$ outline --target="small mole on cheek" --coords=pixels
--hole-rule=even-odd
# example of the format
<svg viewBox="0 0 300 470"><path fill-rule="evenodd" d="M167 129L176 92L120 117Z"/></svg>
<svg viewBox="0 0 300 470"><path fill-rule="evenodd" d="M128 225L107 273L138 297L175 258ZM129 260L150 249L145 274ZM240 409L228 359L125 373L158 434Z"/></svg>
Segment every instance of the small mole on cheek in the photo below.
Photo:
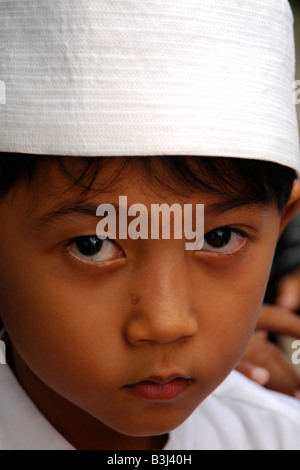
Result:
<svg viewBox="0 0 300 470"><path fill-rule="evenodd" d="M130 296L132 305L136 305L140 300L140 296L137 294L131 294Z"/></svg>

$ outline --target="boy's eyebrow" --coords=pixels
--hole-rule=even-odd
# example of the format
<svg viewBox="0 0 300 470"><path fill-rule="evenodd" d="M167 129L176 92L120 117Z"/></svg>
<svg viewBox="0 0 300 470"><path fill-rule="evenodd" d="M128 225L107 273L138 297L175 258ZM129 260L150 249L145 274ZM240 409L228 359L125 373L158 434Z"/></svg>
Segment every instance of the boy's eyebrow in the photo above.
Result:
<svg viewBox="0 0 300 470"><path fill-rule="evenodd" d="M48 225L57 223L61 218L83 215L91 217L96 217L96 213L97 209L100 204L95 205L95 204L79 202L68 202L62 204L57 208L41 216L36 218L36 223L34 224L34 228L37 229L43 228ZM117 214L119 211L118 205L112 204L115 208Z"/></svg>
<svg viewBox="0 0 300 470"><path fill-rule="evenodd" d="M37 229L59 222L60 219L67 217L71 217L81 215L92 217L97 217L96 215L97 207L102 204L85 203L80 201L70 202L62 204L58 207L41 216L36 218L36 222L33 227ZM206 205L204 210L211 213L212 215L230 211L242 207L246 207L248 211L256 212L265 208L267 204L237 199L227 200L213 203ZM118 203L108 203L115 207L116 213L117 215L119 212L119 207Z"/></svg>
<svg viewBox="0 0 300 470"><path fill-rule="evenodd" d="M258 212L266 209L268 202L258 201L254 201L238 198L233 198L226 200L222 201L213 203L205 207L210 211L212 215L220 213L225 212L243 207L243 209L246 205L246 210L253 212Z"/></svg>

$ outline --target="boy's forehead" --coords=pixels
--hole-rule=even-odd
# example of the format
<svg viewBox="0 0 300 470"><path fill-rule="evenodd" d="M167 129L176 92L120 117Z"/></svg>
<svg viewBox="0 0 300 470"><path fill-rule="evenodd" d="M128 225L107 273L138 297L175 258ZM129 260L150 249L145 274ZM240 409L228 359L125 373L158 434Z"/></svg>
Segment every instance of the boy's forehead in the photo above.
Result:
<svg viewBox="0 0 300 470"><path fill-rule="evenodd" d="M166 183L164 188L159 184L153 184L148 175L140 171L140 165L136 165L134 160L124 169L124 161L126 164L126 157L107 159L108 164L102 166L101 170L89 175L90 187L77 181L78 176L82 175L83 162L78 159L65 159L66 164L62 166L57 160L49 159L30 183L30 187L23 183L17 199L14 192L12 195L13 204L17 204L21 212L25 215L24 222L35 228L46 228L49 224L63 222L67 218L86 217L96 217L97 208L101 204L109 204L114 206L117 214L121 210L127 210L132 204L142 204L149 209L154 204L174 204L184 206L184 204L203 204L206 215L215 216L234 210L238 214L253 215L275 209L272 205L246 202L237 205L238 197L221 196L199 190L184 192L176 191L176 184L172 188L172 177L164 167L154 160L154 164L162 174L162 182Z"/></svg>
<svg viewBox="0 0 300 470"><path fill-rule="evenodd" d="M43 189L54 197L65 197L76 200L98 197L98 195L107 196L111 198L118 197L122 191L128 193L133 188L133 192L140 191L153 197L154 194L165 195L175 194L179 199L181 193L192 193L188 183L184 184L185 190L179 191L174 176L162 158L153 156L141 158L137 157L109 157L89 158L63 157L59 158L43 157L36 176L31 182L39 189ZM201 161L198 160L198 174L201 175ZM186 158L187 165L192 165L192 161Z"/></svg>
<svg viewBox="0 0 300 470"><path fill-rule="evenodd" d="M118 157L91 159L77 158L67 158L54 159L46 157L26 189L29 203L31 198L35 201L57 206L78 206L94 207L98 200L108 200L117 207L119 195L126 194L133 203L142 199L154 201L159 200L174 199L178 202L183 202L187 195L192 198L196 190L192 191L187 182L179 189L178 183L172 174L159 158L151 157L145 165L145 159L141 160L137 157L132 159L125 157ZM198 191L196 198L202 192Z"/></svg>
<svg viewBox="0 0 300 470"><path fill-rule="evenodd" d="M21 218L24 224L33 228L46 228L48 224L61 223L68 219L75 219L79 217L93 217L96 221L96 212L99 205L104 204L114 205L117 214L120 207L126 210L134 204L141 204L151 210L151 206L166 204L170 207L174 204L179 205L183 208L185 204L192 204L194 208L200 204L204 205L205 217L210 216L214 217L235 210L236 214L255 215L269 210L274 211L274 204L252 199L248 196L243 196L244 190L240 190L234 194L232 190L222 196L210 191L198 189L184 178L176 179L169 166L165 164L166 157L151 157L147 163L145 159L121 157L92 159L44 157L35 174L28 182L25 178L9 195L6 206L10 212L4 216L8 217L14 213L13 217ZM198 183L205 171L200 160L187 157L181 163L185 162L188 167L192 166ZM174 169L178 170L173 158L169 159ZM209 181L203 178L204 187ZM157 179L152 177L152 169Z"/></svg>

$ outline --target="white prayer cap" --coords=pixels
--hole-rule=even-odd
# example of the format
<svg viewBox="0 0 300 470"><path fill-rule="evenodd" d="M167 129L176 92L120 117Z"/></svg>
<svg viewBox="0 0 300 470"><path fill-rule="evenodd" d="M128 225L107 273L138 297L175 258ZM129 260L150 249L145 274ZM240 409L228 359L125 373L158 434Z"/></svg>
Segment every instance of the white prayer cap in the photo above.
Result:
<svg viewBox="0 0 300 470"><path fill-rule="evenodd" d="M288 0L5 0L0 0L0 79L6 86L6 104L0 105L0 151L38 154L79 156L178 155L223 156L270 160L299 170L299 142L295 104L293 100L294 58L293 18Z"/></svg>

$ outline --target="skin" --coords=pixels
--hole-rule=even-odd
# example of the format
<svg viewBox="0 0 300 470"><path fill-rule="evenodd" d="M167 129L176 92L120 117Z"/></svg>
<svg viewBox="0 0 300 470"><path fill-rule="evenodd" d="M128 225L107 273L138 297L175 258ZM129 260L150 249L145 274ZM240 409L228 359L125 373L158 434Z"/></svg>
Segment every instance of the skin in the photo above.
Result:
<svg viewBox="0 0 300 470"><path fill-rule="evenodd" d="M0 217L4 221L0 235L0 291L1 313L13 346L14 370L23 387L49 421L78 449L158 449L163 446L170 431L182 423L205 398L223 381L240 359L254 330L262 303L276 244L280 233L299 206L300 189L296 182L289 205L281 217L275 206L244 206L222 212L210 209L211 204L221 202L218 197L200 193L180 198L170 191L163 194L147 183L133 166L118 181L118 187L111 187L108 194L89 193L84 199L91 204L114 203L120 194L127 194L129 205L139 201L150 209L150 204L166 202L170 204L177 203L205 204L205 233L225 225L243 232L245 236L234 236L230 251L217 253L207 246L199 252L185 251L185 240L120 240L108 250L109 255L107 261L82 260L70 242L76 237L94 235L98 218L87 214L68 214L45 224L45 214L55 210L60 203L80 198L78 186L66 191L70 182L53 161L41 167L29 189L24 182L0 202ZM168 378L172 373L193 379L181 395L171 400L148 400L134 395L127 385L139 382L153 375ZM94 183L94 187L111 176L118 167L118 159L112 159L111 165L104 168Z"/></svg>
<svg viewBox="0 0 300 470"><path fill-rule="evenodd" d="M279 282L277 288L277 296L276 303L280 306L286 309L294 311L299 310L300 306L300 269L298 269L284 276Z"/></svg>
<svg viewBox="0 0 300 470"><path fill-rule="evenodd" d="M297 315L280 307L272 305L265 305L261 311L256 331L252 337L243 357L236 368L237 370L256 382L278 392L299 398L300 380L299 374L293 365L291 358L293 350L290 351L290 356L283 352L281 348L269 340L268 332L271 332L279 335L300 337L300 321Z"/></svg>
<svg viewBox="0 0 300 470"><path fill-rule="evenodd" d="M284 307L277 305L271 305L265 304L261 310L255 333L252 337L248 346L241 360L236 367L237 370L252 380L271 389L300 399L300 378L299 371L293 366L291 358L293 350L283 352L281 348L269 340L269 333L275 333L276 335L300 338L300 319L298 315ZM299 287L296 283L298 276L297 270L296 272L285 276L280 283L281 292L287 293L286 298L290 298L291 300L297 299ZM294 294L294 298L292 299L292 294Z"/></svg>

